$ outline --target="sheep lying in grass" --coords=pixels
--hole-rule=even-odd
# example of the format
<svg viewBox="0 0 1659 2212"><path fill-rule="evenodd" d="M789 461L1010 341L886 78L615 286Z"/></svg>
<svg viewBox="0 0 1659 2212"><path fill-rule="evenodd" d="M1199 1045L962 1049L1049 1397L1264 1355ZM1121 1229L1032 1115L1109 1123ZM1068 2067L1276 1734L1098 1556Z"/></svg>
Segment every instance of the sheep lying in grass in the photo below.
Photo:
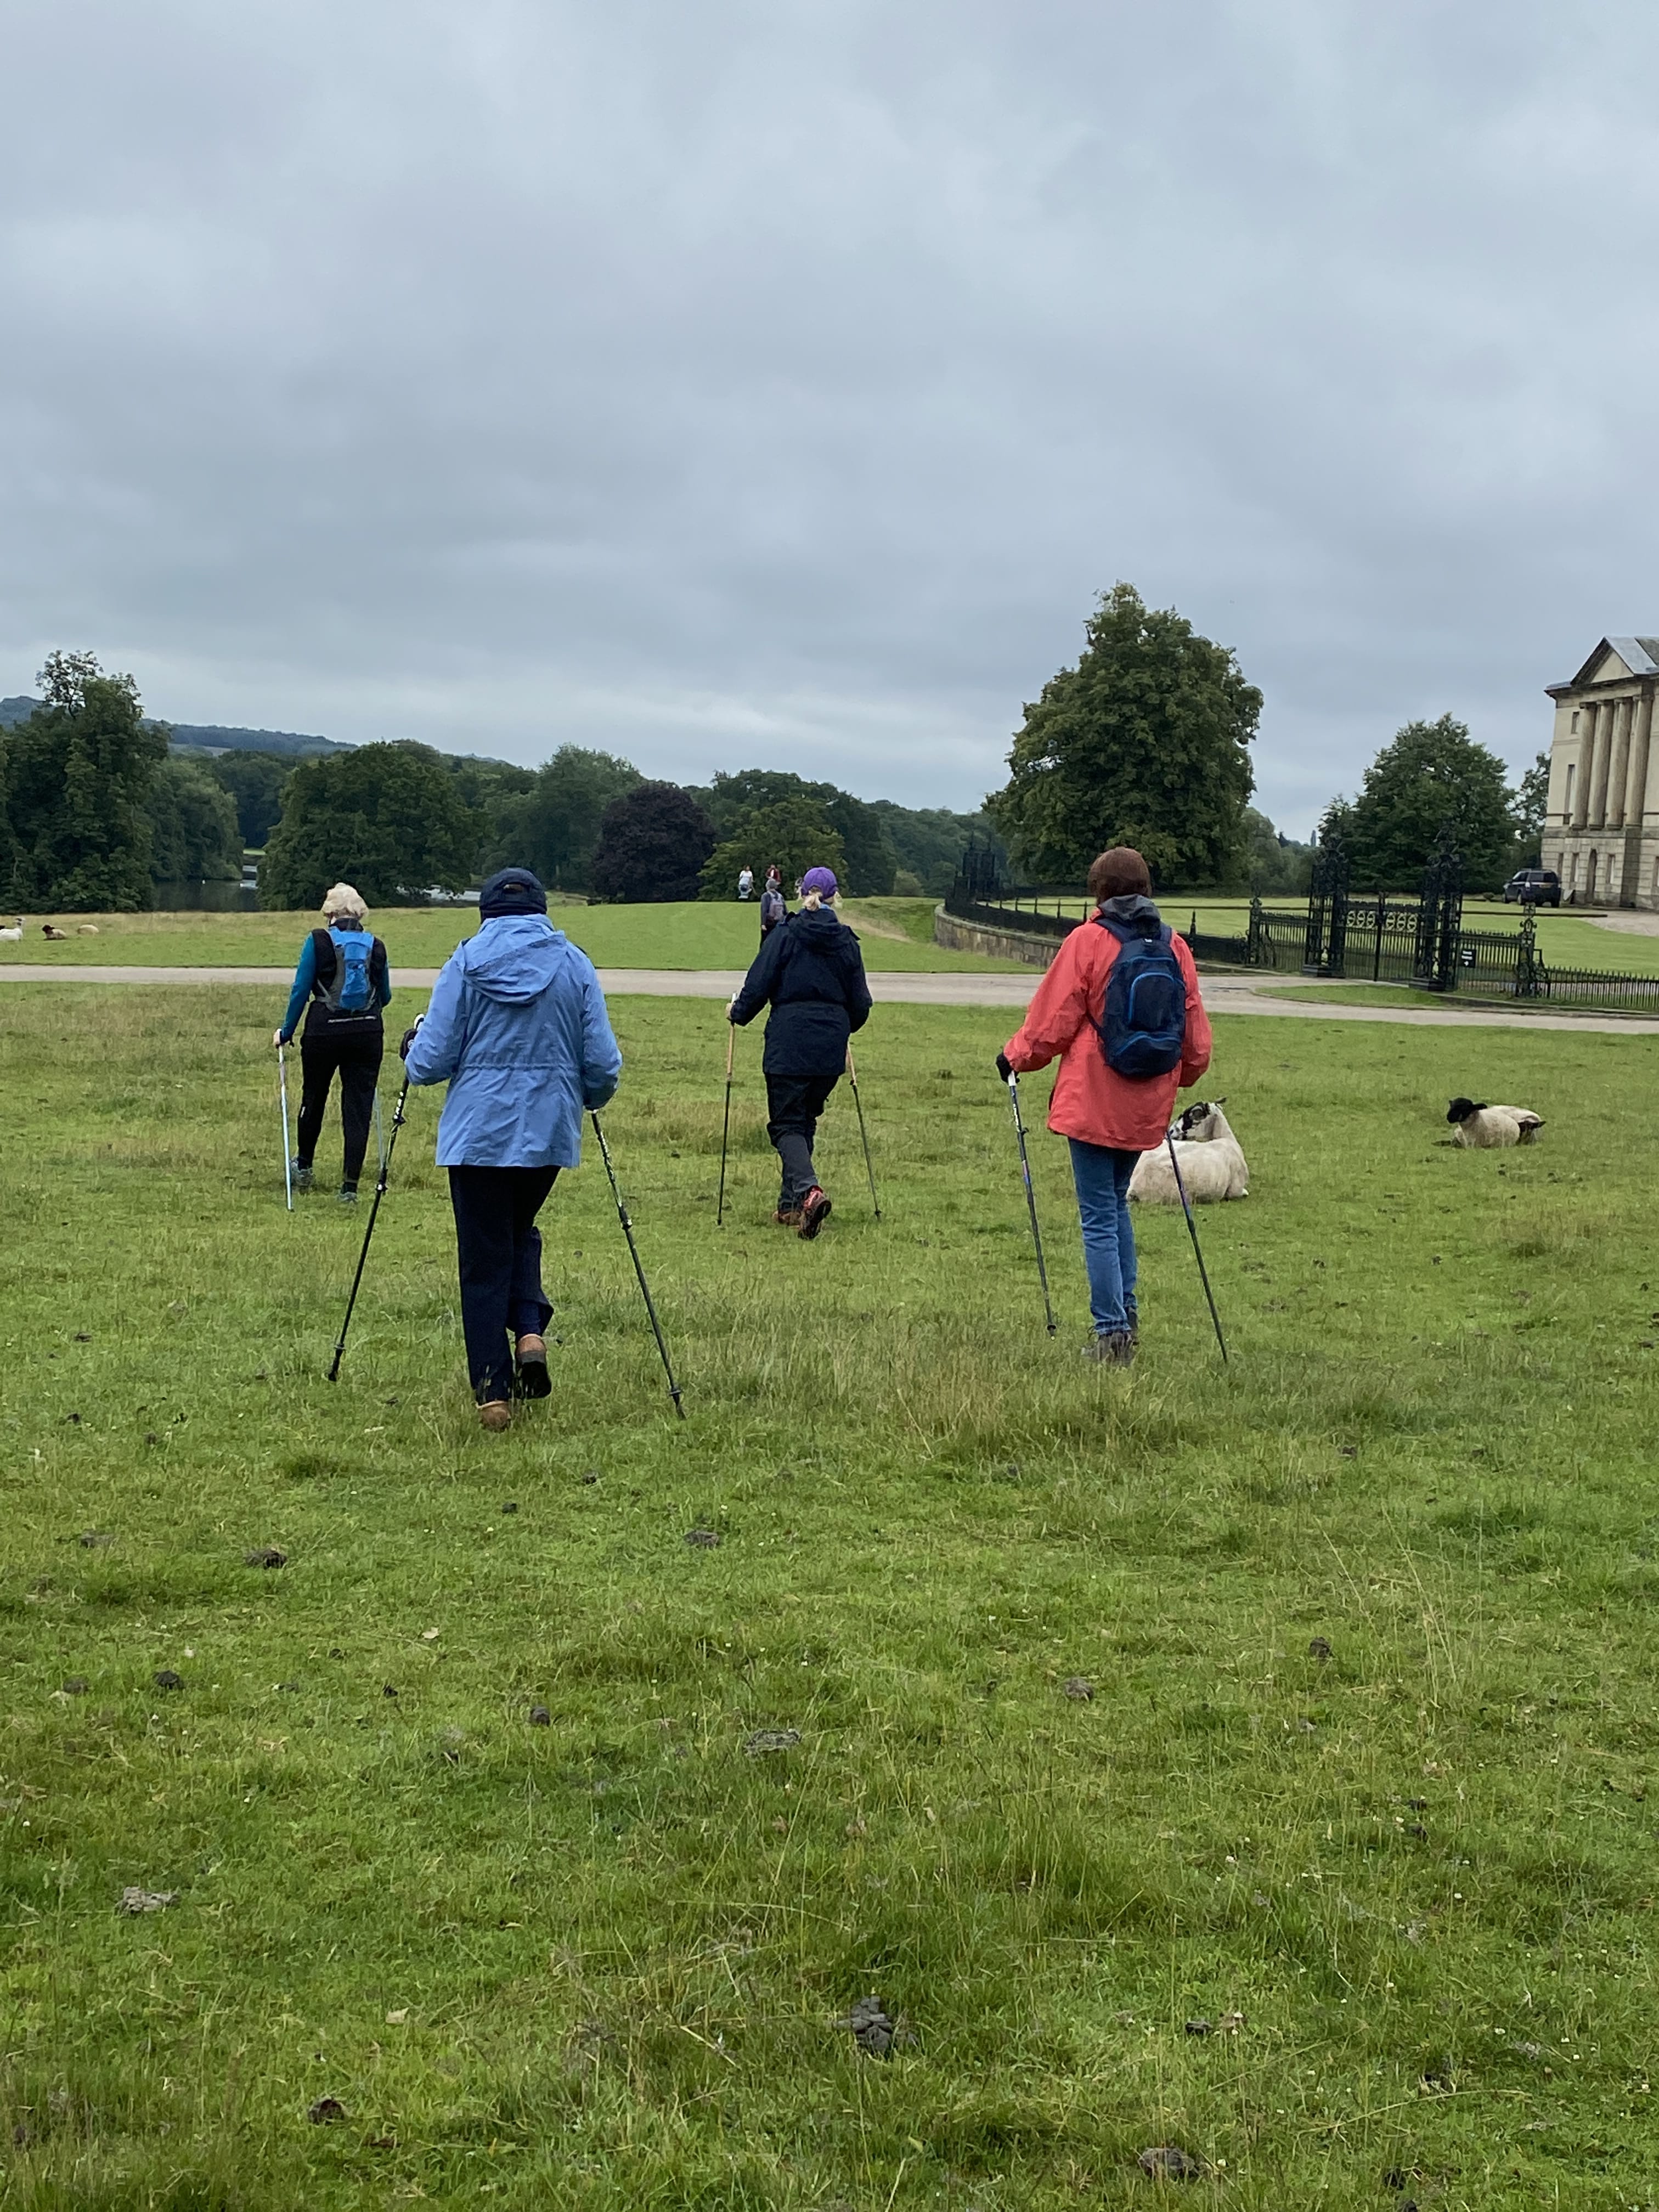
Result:
<svg viewBox="0 0 1659 2212"><path fill-rule="evenodd" d="M1534 1143L1537 1130L1543 1126L1542 1117L1529 1109L1502 1105L1478 1103L1464 1097L1450 1100L1446 1119L1455 1127L1454 1143L1468 1148L1495 1148Z"/></svg>
<svg viewBox="0 0 1659 2212"><path fill-rule="evenodd" d="M21 942L24 933L24 919L19 915L15 927L0 928L0 939L15 942Z"/></svg>
<svg viewBox="0 0 1659 2212"><path fill-rule="evenodd" d="M1241 1199L1248 1194L1248 1167L1237 1140L1217 1102L1199 1102L1188 1108L1172 1126L1176 1157L1188 1200L1194 1203ZM1142 1154L1131 1176L1128 1194L1131 1199L1150 1203L1179 1204L1180 1199L1168 1145Z"/></svg>

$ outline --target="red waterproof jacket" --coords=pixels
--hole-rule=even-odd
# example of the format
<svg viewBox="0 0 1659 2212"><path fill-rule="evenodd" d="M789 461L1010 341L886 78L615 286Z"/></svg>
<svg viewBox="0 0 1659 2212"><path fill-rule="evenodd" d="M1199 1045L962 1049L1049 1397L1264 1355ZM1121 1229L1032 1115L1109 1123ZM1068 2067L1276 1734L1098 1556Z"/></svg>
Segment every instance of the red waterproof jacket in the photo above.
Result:
<svg viewBox="0 0 1659 2212"><path fill-rule="evenodd" d="M1024 1023L1005 1048L1007 1059L1018 1073L1042 1068L1058 1054L1061 1064L1054 1085L1048 1125L1051 1131L1097 1146L1134 1151L1147 1151L1161 1144L1173 1113L1177 1090L1197 1083L1209 1066L1213 1042L1190 950L1178 933L1172 936L1172 946L1186 981L1187 1024L1181 1064L1163 1077L1130 1080L1109 1069L1099 1041L1109 970L1121 947L1111 931L1092 920L1068 933L1031 1000Z"/></svg>

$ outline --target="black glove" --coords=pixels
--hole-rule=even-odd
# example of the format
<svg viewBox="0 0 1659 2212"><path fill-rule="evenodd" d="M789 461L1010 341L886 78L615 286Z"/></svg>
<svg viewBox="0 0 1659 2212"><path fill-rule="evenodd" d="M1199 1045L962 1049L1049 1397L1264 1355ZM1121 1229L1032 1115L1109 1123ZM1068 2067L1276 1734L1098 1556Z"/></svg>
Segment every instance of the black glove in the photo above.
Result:
<svg viewBox="0 0 1659 2212"><path fill-rule="evenodd" d="M399 1042L398 1050L400 1058L406 1060L410 1049L416 1036L424 1018L421 1017L404 1035Z"/></svg>
<svg viewBox="0 0 1659 2212"><path fill-rule="evenodd" d="M1015 1073L1004 1052L1000 1051L996 1056L995 1064L1000 1079L1006 1084L1012 1079Z"/></svg>

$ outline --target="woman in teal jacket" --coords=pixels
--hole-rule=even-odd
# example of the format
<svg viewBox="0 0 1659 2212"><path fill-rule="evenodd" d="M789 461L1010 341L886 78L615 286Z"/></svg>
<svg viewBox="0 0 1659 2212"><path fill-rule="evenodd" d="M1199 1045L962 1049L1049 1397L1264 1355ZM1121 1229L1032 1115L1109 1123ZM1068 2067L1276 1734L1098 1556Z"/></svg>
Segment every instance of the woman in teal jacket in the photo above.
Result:
<svg viewBox="0 0 1659 2212"><path fill-rule="evenodd" d="M544 1334L552 1310L542 1290L538 1215L561 1169L580 1164L583 1114L605 1105L616 1091L623 1064L592 963L547 920L545 890L530 870L507 869L491 878L480 894L480 929L457 949L439 975L427 1015L400 1046L411 1084L449 1084L438 1131L436 1164L447 1169L456 1224L463 1322L471 1382L483 1426L495 1431L509 1425L512 1395L541 1397L550 1392Z"/></svg>

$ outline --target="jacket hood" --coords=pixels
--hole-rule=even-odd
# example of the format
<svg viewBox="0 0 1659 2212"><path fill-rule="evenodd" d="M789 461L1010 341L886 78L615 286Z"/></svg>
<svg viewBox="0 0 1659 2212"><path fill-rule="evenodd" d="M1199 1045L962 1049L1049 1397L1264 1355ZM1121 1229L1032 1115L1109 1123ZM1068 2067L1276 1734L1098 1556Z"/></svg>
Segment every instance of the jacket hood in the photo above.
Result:
<svg viewBox="0 0 1659 2212"><path fill-rule="evenodd" d="M1140 893L1127 893L1114 896L1102 902L1100 911L1109 921L1128 927L1138 926L1148 929L1161 926L1161 917L1153 900Z"/></svg>
<svg viewBox="0 0 1659 2212"><path fill-rule="evenodd" d="M540 914L495 917L482 923L476 935L463 945L460 954L465 978L487 997L502 1004L526 1004L540 995L552 982L568 939Z"/></svg>
<svg viewBox="0 0 1659 2212"><path fill-rule="evenodd" d="M822 906L815 909L801 908L790 917L788 926L799 935L825 943L837 937L848 927L830 908Z"/></svg>

